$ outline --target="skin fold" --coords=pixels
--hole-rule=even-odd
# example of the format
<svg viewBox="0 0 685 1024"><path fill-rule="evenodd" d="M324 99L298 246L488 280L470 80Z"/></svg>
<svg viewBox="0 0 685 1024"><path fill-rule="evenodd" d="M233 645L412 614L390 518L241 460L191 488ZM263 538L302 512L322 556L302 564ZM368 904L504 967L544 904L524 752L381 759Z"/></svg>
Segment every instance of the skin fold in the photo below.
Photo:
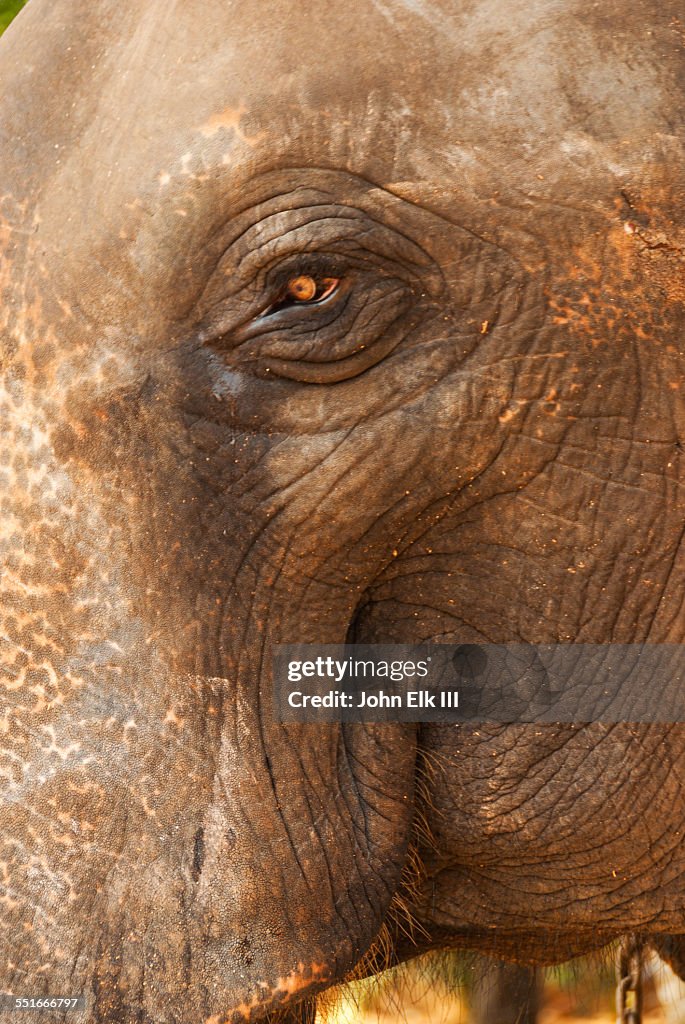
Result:
<svg viewBox="0 0 685 1024"><path fill-rule="evenodd" d="M682 643L685 263L683 129L685 27L675 0L511 0L379 0L353 4L207 0L32 0L0 42L0 545L0 810L0 988L22 995L85 994L92 1024L178 1024L310 1019L318 990L436 947L471 948L527 963L559 962L632 931L644 934L685 974L684 731L679 725L454 726L277 724L270 701L273 643L403 642ZM309 304L288 298L289 281L337 281L331 295Z"/></svg>

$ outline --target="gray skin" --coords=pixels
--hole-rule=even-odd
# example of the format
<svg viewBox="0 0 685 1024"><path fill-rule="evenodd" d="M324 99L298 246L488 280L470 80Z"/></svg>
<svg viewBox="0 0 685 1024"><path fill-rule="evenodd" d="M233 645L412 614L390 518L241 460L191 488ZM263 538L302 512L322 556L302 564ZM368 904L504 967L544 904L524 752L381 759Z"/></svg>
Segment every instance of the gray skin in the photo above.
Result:
<svg viewBox="0 0 685 1024"><path fill-rule="evenodd" d="M19 994L87 994L87 1021L187 1024L253 1020L307 1000L336 981L439 946L470 948L534 964L562 960L630 931L648 933L682 970L685 923L685 737L682 726L279 726L270 703L270 654L274 642L402 641L683 642L684 282L684 31L679 0L381 0L303 5L291 0L32 0L0 42L0 398L1 688L0 985ZM287 281L298 274L341 281L322 303L287 301Z"/></svg>

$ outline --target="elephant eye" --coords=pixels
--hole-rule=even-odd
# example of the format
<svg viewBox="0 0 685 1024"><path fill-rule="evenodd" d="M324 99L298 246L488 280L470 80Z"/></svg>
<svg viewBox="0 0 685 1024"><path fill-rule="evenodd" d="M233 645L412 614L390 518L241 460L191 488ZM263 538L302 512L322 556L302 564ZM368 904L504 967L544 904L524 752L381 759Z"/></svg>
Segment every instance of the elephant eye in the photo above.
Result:
<svg viewBox="0 0 685 1024"><path fill-rule="evenodd" d="M300 274L289 279L283 291L277 300L265 310L262 316L267 316L284 309L296 306L311 306L321 302L334 294L340 284L340 279L333 277L316 277L304 274Z"/></svg>
<svg viewBox="0 0 685 1024"><path fill-rule="evenodd" d="M316 278L308 275L299 275L288 280L285 292L284 301L293 303L308 304L320 301L331 295L336 289L339 283L339 278L329 277Z"/></svg>

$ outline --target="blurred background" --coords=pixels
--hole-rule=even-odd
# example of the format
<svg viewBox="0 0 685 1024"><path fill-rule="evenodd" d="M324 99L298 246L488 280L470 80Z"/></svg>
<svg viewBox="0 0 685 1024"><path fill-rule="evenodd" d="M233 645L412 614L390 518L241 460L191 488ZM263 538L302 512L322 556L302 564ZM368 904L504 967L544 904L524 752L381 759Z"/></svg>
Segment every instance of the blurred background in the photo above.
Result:
<svg viewBox="0 0 685 1024"><path fill-rule="evenodd" d="M0 0L0 33L3 31L19 11L27 0Z"/></svg>
<svg viewBox="0 0 685 1024"><path fill-rule="evenodd" d="M616 980L614 954L610 951L553 968L535 971L473 955L441 954L386 973L377 978L351 985L319 1013L321 1024L489 1024L570 1024L583 1021L587 1024L613 1024L616 1020L615 992ZM655 957L649 957L644 969L643 1024L685 1024L685 986Z"/></svg>
<svg viewBox="0 0 685 1024"><path fill-rule="evenodd" d="M482 1024L560 1024L581 1021L591 1024L612 1024L616 1021L614 957L608 953L599 957L581 959L554 969L534 971L477 957L442 954L385 973L377 978L352 984L331 995L318 1014L322 1024ZM685 1024L685 986L654 956L646 963L643 1024ZM27 0L0 0L0 34L4 31Z"/></svg>

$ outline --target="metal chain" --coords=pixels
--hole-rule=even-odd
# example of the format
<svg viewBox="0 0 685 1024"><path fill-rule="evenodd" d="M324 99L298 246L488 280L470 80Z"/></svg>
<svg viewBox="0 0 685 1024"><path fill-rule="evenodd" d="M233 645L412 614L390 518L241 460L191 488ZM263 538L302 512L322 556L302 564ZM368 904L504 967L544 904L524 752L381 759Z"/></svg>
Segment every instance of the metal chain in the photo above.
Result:
<svg viewBox="0 0 685 1024"><path fill-rule="evenodd" d="M641 1024L642 1016L642 967L644 943L642 939L635 934L630 934L623 939L619 951L617 963L617 977L616 1000L617 1024Z"/></svg>

